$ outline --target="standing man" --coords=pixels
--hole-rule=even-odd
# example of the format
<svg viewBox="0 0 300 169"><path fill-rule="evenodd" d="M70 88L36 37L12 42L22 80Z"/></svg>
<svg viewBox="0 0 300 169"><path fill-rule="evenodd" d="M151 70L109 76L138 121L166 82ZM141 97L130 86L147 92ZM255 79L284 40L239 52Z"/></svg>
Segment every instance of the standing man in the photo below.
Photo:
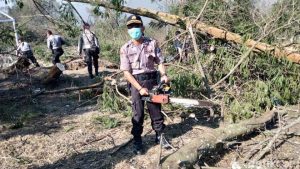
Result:
<svg viewBox="0 0 300 169"><path fill-rule="evenodd" d="M145 102L141 100L141 96L148 95L150 90L156 85L157 85L158 73L154 66L155 63L158 64L158 68L160 75L160 80L163 81L168 82L169 80L166 74L165 68L163 64L164 59L161 52L156 40L146 37L142 36L144 29L143 23L141 17L136 15L132 15L127 19L127 23L128 33L132 39L121 47L120 54L120 68L123 72L125 77L130 84L130 88L132 99L132 110L133 108L132 127L131 133L134 137L134 153L139 154L143 154L144 152L141 135L143 131L144 113L144 106ZM152 127L156 134L155 142L158 143L160 142L161 135L165 126L163 116L161 112L161 104L146 102L149 112L151 120Z"/></svg>
<svg viewBox="0 0 300 169"><path fill-rule="evenodd" d="M30 60L36 67L40 67L40 66L36 60L36 59L33 54L31 47L29 44L30 43L25 42L21 36L18 41L19 43L19 45L17 49L17 56L21 56L26 58Z"/></svg>
<svg viewBox="0 0 300 169"><path fill-rule="evenodd" d="M178 54L175 57L175 59L177 59L179 55L179 61L187 62L188 60L188 49L190 45L189 44L189 39L188 37L184 38L184 41L180 36L181 32L180 31L176 31L175 34L174 46Z"/></svg>
<svg viewBox="0 0 300 169"><path fill-rule="evenodd" d="M179 55L179 59L180 61L183 57L182 58L183 50L183 45L181 41L182 41L180 37L181 32L180 31L176 31L175 33L174 46L178 54L177 55L175 58L178 58Z"/></svg>
<svg viewBox="0 0 300 169"><path fill-rule="evenodd" d="M53 65L56 65L56 63L60 63L60 56L63 55L64 52L62 48L62 45L66 43L65 42L61 36L57 35L53 35L52 31L51 30L47 30L47 44L48 50L49 48L52 52L52 61Z"/></svg>
<svg viewBox="0 0 300 169"><path fill-rule="evenodd" d="M79 55L81 55L83 50L85 54L85 61L87 64L88 68L88 72L91 79L95 78L94 77L92 67L92 62L94 65L95 71L95 75L98 76L99 76L98 67L98 58L99 58L98 54L100 53L100 49L98 39L95 34L91 31L90 30L90 26L88 23L84 23L83 26L83 32L80 37L79 40L78 45L78 49Z"/></svg>

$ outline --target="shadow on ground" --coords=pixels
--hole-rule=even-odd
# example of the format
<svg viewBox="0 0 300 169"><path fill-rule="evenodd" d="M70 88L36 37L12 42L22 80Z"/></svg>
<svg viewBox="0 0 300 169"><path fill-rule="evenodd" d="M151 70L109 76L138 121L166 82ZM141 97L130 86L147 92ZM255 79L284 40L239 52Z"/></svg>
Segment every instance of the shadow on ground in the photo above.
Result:
<svg viewBox="0 0 300 169"><path fill-rule="evenodd" d="M7 77L8 78L0 80L0 86L2 86L0 90L0 140L4 140L16 136L20 136L39 133L49 134L61 128L60 121L66 116L77 114L82 114L88 111L87 109L77 109L82 106L96 105L97 97L99 93L97 89L86 90L80 93L80 101L78 92L62 93L50 95L40 95L36 97L32 97L35 91L45 90L48 91L61 89L65 88L86 86L94 84L100 81L102 77L98 77L91 79L86 75L76 76L63 75L56 81L47 85L43 85L34 81L30 81L27 77L20 77L21 75L14 74ZM102 72L103 74L107 75L111 72Z"/></svg>
<svg viewBox="0 0 300 169"><path fill-rule="evenodd" d="M120 145L116 146L112 148L101 151L87 151L89 152L75 154L67 158L59 160L52 164L47 164L41 167L37 166L32 166L31 169L51 169L55 168L66 169L72 168L81 169L89 168L98 169L114 169L115 165L123 161L127 161L134 166L136 161L132 160L136 156L133 152L133 144L131 143L127 145L127 142ZM217 119L215 122L207 121L209 113L206 113L198 115L198 122L194 119L187 119L182 122L177 124L167 125L165 131L166 135L165 135L168 140L172 140L173 139L181 136L192 130L194 125L201 125L215 128L219 126ZM143 140L145 147L146 152L152 147L156 145L154 142L155 134L150 134L143 137ZM117 152L116 149L120 149ZM144 156L147 157L147 155Z"/></svg>

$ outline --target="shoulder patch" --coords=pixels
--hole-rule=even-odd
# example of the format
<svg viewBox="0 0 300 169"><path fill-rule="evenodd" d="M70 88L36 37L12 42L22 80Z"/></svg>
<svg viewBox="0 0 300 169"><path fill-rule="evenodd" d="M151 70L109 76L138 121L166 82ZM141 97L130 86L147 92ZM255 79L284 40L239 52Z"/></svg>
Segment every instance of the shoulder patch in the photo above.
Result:
<svg viewBox="0 0 300 169"><path fill-rule="evenodd" d="M161 49L159 48L155 48L155 53L161 53Z"/></svg>

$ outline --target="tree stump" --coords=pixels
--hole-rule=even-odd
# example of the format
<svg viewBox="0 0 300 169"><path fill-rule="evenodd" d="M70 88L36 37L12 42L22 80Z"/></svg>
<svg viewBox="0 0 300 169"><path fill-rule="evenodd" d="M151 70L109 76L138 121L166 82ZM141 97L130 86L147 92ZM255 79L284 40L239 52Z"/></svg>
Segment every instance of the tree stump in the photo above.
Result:
<svg viewBox="0 0 300 169"><path fill-rule="evenodd" d="M43 79L46 79L41 82L44 84L48 84L57 80L60 76L64 70L65 69L63 64L57 63L56 65L52 66L45 78Z"/></svg>

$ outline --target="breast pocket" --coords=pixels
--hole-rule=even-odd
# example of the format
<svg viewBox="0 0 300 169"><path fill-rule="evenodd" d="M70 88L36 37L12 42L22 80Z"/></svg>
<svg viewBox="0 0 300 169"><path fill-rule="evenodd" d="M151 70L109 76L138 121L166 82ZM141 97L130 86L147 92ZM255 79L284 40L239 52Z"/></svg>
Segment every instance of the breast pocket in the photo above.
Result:
<svg viewBox="0 0 300 169"><path fill-rule="evenodd" d="M136 57L137 53L135 52L130 52L132 53L128 53L128 56L130 64L132 64L136 59Z"/></svg>
<svg viewBox="0 0 300 169"><path fill-rule="evenodd" d="M137 53L135 52L131 53L128 54L129 62L130 64L132 69L139 69L140 67L140 61L138 59Z"/></svg>
<svg viewBox="0 0 300 169"><path fill-rule="evenodd" d="M155 56L154 52L153 52L146 54L146 63L147 67L152 69L153 67L154 69L154 62Z"/></svg>

